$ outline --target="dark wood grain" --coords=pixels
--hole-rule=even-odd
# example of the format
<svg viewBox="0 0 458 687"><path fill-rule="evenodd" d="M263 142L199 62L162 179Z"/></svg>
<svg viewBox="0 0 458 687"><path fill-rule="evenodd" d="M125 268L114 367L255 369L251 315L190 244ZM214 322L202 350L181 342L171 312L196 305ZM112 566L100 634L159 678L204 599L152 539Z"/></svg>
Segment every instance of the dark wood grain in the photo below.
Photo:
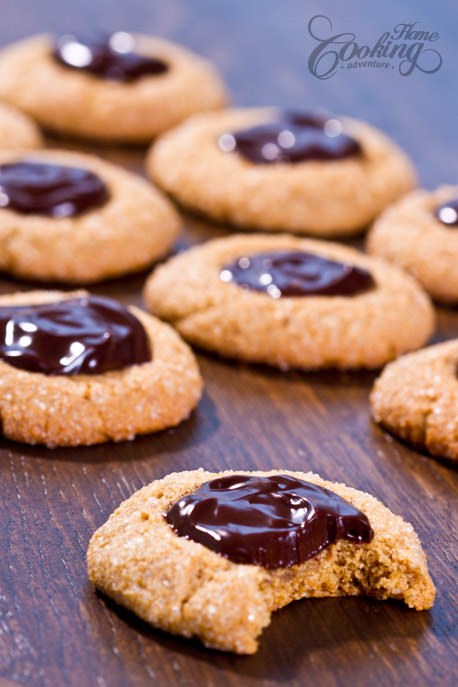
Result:
<svg viewBox="0 0 458 687"><path fill-rule="evenodd" d="M365 685L420 687L457 684L456 575L456 472L450 465L417 453L393 439L370 422L367 400L374 373L282 373L263 367L243 365L198 355L206 385L203 401L188 422L176 429L116 445L52 451L3 441L0 445L1 500L0 505L0 686L55 687L279 686L355 687ZM311 470L369 491L414 524L422 540L439 594L431 612L416 613L395 602L378 603L367 599L329 599L298 602L275 614L255 656L239 657L205 650L200 645L156 631L93 591L86 577L85 553L89 537L117 505L142 485L169 472L201 466L211 469L284 467ZM174 38L213 59L224 73L237 104L325 105L332 110L360 116L387 130L408 150L417 165L422 182L429 186L458 179L458 130L456 124L457 47L454 33L458 12L452 2L415 2L352 3L263 0L178 0L119 2L115 0L33 0L16 0L1 9L0 43L40 31L79 28L92 24L108 28L140 29ZM424 28L440 32L438 47L444 58L443 68L432 77L417 73L408 78L369 70L339 74L330 81L317 81L306 69L311 46L306 23L317 12L331 16L337 31L352 31L368 43L400 21L419 21ZM92 290L138 304L145 274L101 284ZM186 231L178 247L227 233L227 229L187 216ZM458 310L439 308L436 341L458 336ZM98 149L108 158L141 172L143 150ZM29 284L2 279L0 292L30 288Z"/></svg>

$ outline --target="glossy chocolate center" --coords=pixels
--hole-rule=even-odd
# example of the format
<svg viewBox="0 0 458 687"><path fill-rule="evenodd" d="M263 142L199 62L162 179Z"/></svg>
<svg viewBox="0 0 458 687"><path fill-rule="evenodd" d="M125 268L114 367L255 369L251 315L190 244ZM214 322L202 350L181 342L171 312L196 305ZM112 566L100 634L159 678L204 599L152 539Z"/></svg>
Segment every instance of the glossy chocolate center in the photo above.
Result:
<svg viewBox="0 0 458 687"><path fill-rule="evenodd" d="M85 36L65 35L58 39L53 54L54 58L61 64L67 67L87 72L104 79L126 82L133 81L145 75L157 75L168 71L168 65L163 61L157 58L139 54L135 52L135 38L127 32L116 32L112 34L97 34Z"/></svg>
<svg viewBox="0 0 458 687"><path fill-rule="evenodd" d="M449 201L436 208L435 213L436 218L441 222L447 226L458 226L458 198Z"/></svg>
<svg viewBox="0 0 458 687"><path fill-rule="evenodd" d="M148 338L142 324L129 310L119 303L108 298L90 296L28 306L0 307L0 358L11 366L24 370L51 375L97 374L151 361L152 357Z"/></svg>
<svg viewBox="0 0 458 687"><path fill-rule="evenodd" d="M24 161L0 165L0 206L24 214L36 214L49 216L57 218L71 216L76 216L101 206L107 202L109 195L107 188L102 180L94 173L85 169L43 163Z"/></svg>
<svg viewBox="0 0 458 687"><path fill-rule="evenodd" d="M233 282L244 288L267 293L273 298L286 297L297 297L310 295L347 296L355 295L367 291L375 286L375 282L370 272L358 266L334 261L312 253L297 251L278 251L240 257L225 266L220 273L221 280L225 282Z"/></svg>
<svg viewBox="0 0 458 687"><path fill-rule="evenodd" d="M298 162L310 160L336 160L361 155L362 151L358 141L342 132L342 126L339 120L319 114L303 112L286 112L282 112L278 120L251 127L240 131L222 134L219 139L219 148L226 152L235 151L253 163Z"/></svg>
<svg viewBox="0 0 458 687"><path fill-rule="evenodd" d="M169 509L165 518L177 534L197 542L235 562L260 565L269 569L292 566L307 560L340 539L345 539L357 543L371 542L373 535L367 516L332 491L286 475L263 476L232 475L209 481L190 494L183 497Z"/></svg>

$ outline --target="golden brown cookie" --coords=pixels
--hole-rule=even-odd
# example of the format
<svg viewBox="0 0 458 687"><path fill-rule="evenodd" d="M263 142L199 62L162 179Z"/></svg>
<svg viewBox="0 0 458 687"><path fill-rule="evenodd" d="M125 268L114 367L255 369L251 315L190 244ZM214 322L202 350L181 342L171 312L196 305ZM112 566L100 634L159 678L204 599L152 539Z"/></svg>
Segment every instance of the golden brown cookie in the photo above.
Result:
<svg viewBox="0 0 458 687"><path fill-rule="evenodd" d="M403 356L386 367L374 385L370 399L373 419L397 436L421 450L425 450L436 457L458 460L458 381L457 377L458 361L458 340L454 340L432 346L420 351Z"/></svg>
<svg viewBox="0 0 458 687"><path fill-rule="evenodd" d="M43 142L41 135L38 128L35 123L20 111L4 103L0 103L0 150L19 149L38 148L42 146Z"/></svg>
<svg viewBox="0 0 458 687"><path fill-rule="evenodd" d="M4 352L0 356L0 417L3 435L9 439L32 444L44 444L50 447L88 445L109 441L131 440L138 434L149 433L177 425L188 416L201 396L202 382L195 358L188 347L168 325L132 306L128 309L143 326L151 353L147 362L105 372L101 374L45 374L18 368L6 362ZM86 292L33 291L0 296L0 308L58 302L87 296ZM22 331L23 336L32 328L23 326ZM21 333L16 326L16 342Z"/></svg>
<svg viewBox="0 0 458 687"><path fill-rule="evenodd" d="M200 347L226 356L254 362L262 362L282 367L294 367L306 369L331 368L375 368L406 351L423 345L432 333L434 326L434 313L429 299L414 279L387 263L340 245L284 235L237 235L207 243L175 256L155 270L146 283L143 297L149 310L172 323L187 340ZM243 256L252 256L270 251L303 251L368 270L374 281L374 287L352 296L311 295L303 297L271 297L268 293L242 288L235 283L223 281L225 266Z"/></svg>
<svg viewBox="0 0 458 687"><path fill-rule="evenodd" d="M272 612L296 599L350 595L365 595L380 599L401 599L411 608L418 610L430 608L434 600L434 586L428 573L425 555L413 527L368 494L338 483L327 481L312 473L278 471L250 473L246 471L215 473L199 470L171 474L146 486L120 505L103 526L92 537L88 551L89 578L102 591L156 627L187 637L198 637L206 646L243 654L255 653L258 645L257 638L270 621ZM268 569L259 565L235 563L203 545L176 534L163 515L178 500L214 478L230 474L245 475L288 475L327 488L353 505L367 517L373 532L372 542L361 544L341 539L302 563L285 568Z"/></svg>
<svg viewBox="0 0 458 687"><path fill-rule="evenodd" d="M275 119L277 109L236 109L196 116L162 137L151 149L147 159L147 170L152 179L183 204L218 220L261 230L282 230L319 236L346 236L361 230L390 203L412 188L415 182L415 173L405 154L381 132L360 121L342 118L337 124L361 146L362 155L332 160L309 160L295 163L255 164L234 151L226 152L219 147L218 142L223 134L239 131Z"/></svg>
<svg viewBox="0 0 458 687"><path fill-rule="evenodd" d="M132 142L147 142L160 132L177 124L194 112L221 107L226 101L226 91L221 79L209 62L180 46L160 38L135 34L135 52L163 60L168 66L167 72L151 75L147 74L128 82L102 78L81 70L64 66L53 57L54 41L50 36L37 36L20 41L3 49L0 54L0 97L27 113L42 126L59 132L92 139Z"/></svg>
<svg viewBox="0 0 458 687"><path fill-rule="evenodd" d="M0 153L0 165L20 162L49 164L86 170L96 175L105 188L106 195L100 203L75 216L54 216L13 210L6 206L0 207L0 270L28 279L65 282L89 283L143 269L169 252L179 232L181 221L168 200L156 189L140 177L94 156L64 151L16 152ZM32 200L43 199L43 193L32 193ZM51 184L50 198L54 197Z"/></svg>
<svg viewBox="0 0 458 687"><path fill-rule="evenodd" d="M448 302L458 302L458 221L455 213L455 223L441 221L437 213L440 207L448 201L458 201L458 186L441 186L433 191L417 190L407 195L383 213L374 224L368 236L368 251L395 263L415 276L435 299ZM451 207L449 215L454 213ZM443 217L447 219L447 212Z"/></svg>

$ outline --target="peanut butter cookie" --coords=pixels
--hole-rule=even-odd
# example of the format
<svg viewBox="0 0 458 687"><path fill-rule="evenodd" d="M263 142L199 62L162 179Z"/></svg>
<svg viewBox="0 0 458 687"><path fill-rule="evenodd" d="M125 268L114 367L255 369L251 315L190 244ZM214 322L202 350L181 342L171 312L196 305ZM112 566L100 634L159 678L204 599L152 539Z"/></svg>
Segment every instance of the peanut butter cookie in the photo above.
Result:
<svg viewBox="0 0 458 687"><path fill-rule="evenodd" d="M169 326L134 307L126 308L113 300L89 295L85 292L34 291L0 296L0 419L4 436L15 441L44 444L49 447L88 445L112 440L121 441L176 425L188 416L200 398L202 383L194 356L188 347Z"/></svg>
<svg viewBox="0 0 458 687"><path fill-rule="evenodd" d="M386 367L375 383L370 398L373 419L394 434L419 449L428 451L431 455L456 461L458 457L458 419L457 415L458 399L458 340L452 340L403 356Z"/></svg>
<svg viewBox="0 0 458 687"><path fill-rule="evenodd" d="M31 119L18 110L4 103L0 103L0 150L19 149L38 148L42 146L43 142L41 135L37 126Z"/></svg>
<svg viewBox="0 0 458 687"><path fill-rule="evenodd" d="M147 159L147 171L158 184L183 204L215 219L255 229L288 231L319 236L346 236L359 232L388 205L414 186L415 176L412 166L404 153L382 133L360 121L313 113L294 112L271 109L237 109L198 115L161 137L152 148Z"/></svg>
<svg viewBox="0 0 458 687"><path fill-rule="evenodd" d="M169 252L179 232L181 221L166 197L140 177L94 156L55 150L35 152L0 152L0 270L28 279L52 281L88 283L140 270Z"/></svg>
<svg viewBox="0 0 458 687"><path fill-rule="evenodd" d="M270 621L272 612L296 599L350 595L366 595L382 600L392 598L402 600L411 608L421 610L430 608L434 600L434 586L428 573L425 555L413 527L368 494L338 483L327 481L312 473L284 471L258 472L210 472L199 470L171 474L146 486L120 505L90 541L87 558L90 579L98 588L154 626L175 634L198 638L208 647L244 654L254 654L258 645L257 638Z"/></svg>
<svg viewBox="0 0 458 687"><path fill-rule="evenodd" d="M28 38L6 47L0 52L0 97L27 113L42 126L66 134L105 141L148 142L159 133L177 124L195 112L222 107L226 100L226 91L221 79L209 62L186 49L163 39L120 31L112 34L95 33L84 36L66 35L56 39L44 35Z"/></svg>
<svg viewBox="0 0 458 687"><path fill-rule="evenodd" d="M368 236L368 249L370 253L378 255L398 265L415 276L436 300L454 303L458 302L458 186L441 186L433 191L417 190L407 195L383 213L374 224Z"/></svg>
<svg viewBox="0 0 458 687"><path fill-rule="evenodd" d="M230 357L284 367L288 366L306 369L333 368L372 368L382 365L405 351L419 347L427 341L434 328L434 312L428 297L414 279L390 264L341 245L283 235L238 235L218 240L213 240L178 255L156 269L146 283L143 297L149 310L171 322L186 339L197 346Z"/></svg>

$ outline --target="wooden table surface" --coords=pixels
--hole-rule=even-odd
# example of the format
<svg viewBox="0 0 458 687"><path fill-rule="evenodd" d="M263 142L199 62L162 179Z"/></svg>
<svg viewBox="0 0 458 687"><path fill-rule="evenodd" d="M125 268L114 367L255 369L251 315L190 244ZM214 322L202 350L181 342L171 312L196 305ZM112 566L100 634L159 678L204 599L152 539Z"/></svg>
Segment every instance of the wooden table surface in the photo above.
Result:
<svg viewBox="0 0 458 687"><path fill-rule="evenodd" d="M205 385L204 398L190 420L175 429L122 444L54 451L2 441L0 461L0 687L23 685L28 687L269 686L318 685L322 687L369 685L416 687L457 684L457 643L454 604L456 570L456 471L449 465L409 449L370 423L367 400L375 373L282 373L265 367L242 365L199 354ZM201 466L210 469L265 469L280 467L313 471L373 493L394 511L413 523L423 543L437 590L437 600L431 612L412 612L400 603L351 598L299 601L275 614L255 656L243 657L203 649L199 644L156 631L93 591L86 578L85 553L91 534L119 503L142 485L169 472ZM336 112L359 116L390 132L412 156L425 186L458 180L457 45L453 29L458 13L452 2L385 1L381 3L279 0L134 0L130 3L113 0L17 0L2 9L0 44L41 30L62 31L93 26L142 30L176 39L214 60L226 77L236 104L323 105ZM353 31L360 43L374 43L378 36L400 22L419 21L421 28L441 34L434 47L443 55L443 66L437 74L400 77L395 71L343 70L330 80L319 81L309 73L307 63L313 44L306 25L315 13L330 16L336 32ZM93 292L113 296L127 303L138 303L145 274L95 286ZM227 229L188 217L180 247L227 233ZM141 172L143 151L106 148L92 150ZM458 336L458 310L438 309L437 341ZM31 288L28 284L2 279L0 292Z"/></svg>

